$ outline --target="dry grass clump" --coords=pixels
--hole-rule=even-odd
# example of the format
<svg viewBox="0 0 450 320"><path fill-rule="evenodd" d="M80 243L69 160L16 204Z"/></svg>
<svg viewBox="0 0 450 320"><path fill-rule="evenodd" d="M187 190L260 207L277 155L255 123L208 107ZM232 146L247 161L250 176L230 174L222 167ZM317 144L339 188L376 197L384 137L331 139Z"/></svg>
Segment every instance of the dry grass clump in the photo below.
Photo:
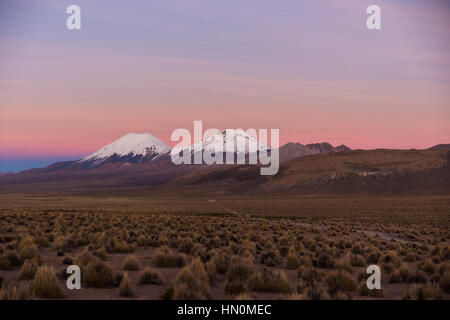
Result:
<svg viewBox="0 0 450 320"><path fill-rule="evenodd" d="M156 252L153 257L153 263L156 267L165 268L177 268L182 267L186 265L186 257L182 254L172 252L169 248L165 247L160 247Z"/></svg>
<svg viewBox="0 0 450 320"><path fill-rule="evenodd" d="M126 259L123 266L123 269L129 271L137 271L140 269L140 265L138 260L135 256L131 255L126 258Z"/></svg>
<svg viewBox="0 0 450 320"><path fill-rule="evenodd" d="M367 286L366 281L362 281L360 285L358 291L359 295L362 296L379 298L384 296L384 292L383 289L369 289Z"/></svg>
<svg viewBox="0 0 450 320"><path fill-rule="evenodd" d="M45 265L38 268L35 275L33 282L31 286L31 291L34 296L39 298L50 299L59 299L63 297L63 292L57 280L55 272L52 266L47 266Z"/></svg>
<svg viewBox="0 0 450 320"><path fill-rule="evenodd" d="M293 246L292 245L289 249L289 250L286 257L286 263L285 268L288 269L297 269L300 265L300 261L297 252Z"/></svg>
<svg viewBox="0 0 450 320"><path fill-rule="evenodd" d="M396 267L400 265L400 260L398 256L396 251L388 251L382 258L382 260L384 264L390 264Z"/></svg>
<svg viewBox="0 0 450 320"><path fill-rule="evenodd" d="M244 281L252 274L253 270L253 259L249 257L246 258L238 256L233 256L230 261L230 262L227 274L227 280L231 282L235 280L239 280Z"/></svg>
<svg viewBox="0 0 450 320"><path fill-rule="evenodd" d="M104 262L99 260L94 260L96 261L89 262L87 266L82 269L82 277L84 284L88 287L101 288L105 288L111 286L113 281L113 272L111 268Z"/></svg>
<svg viewBox="0 0 450 320"><path fill-rule="evenodd" d="M248 285L251 290L258 292L286 293L290 292L292 290L291 285L284 272L280 271L266 270L266 269L261 272L256 273L251 276L248 281Z"/></svg>
<svg viewBox="0 0 450 320"><path fill-rule="evenodd" d="M316 266L320 268L335 268L336 264L335 260L333 258L330 254L323 252L319 254L317 259L316 262Z"/></svg>
<svg viewBox="0 0 450 320"><path fill-rule="evenodd" d="M427 259L421 266L421 269L427 273L431 274L435 272L436 268L436 267L432 260L431 259Z"/></svg>
<svg viewBox="0 0 450 320"><path fill-rule="evenodd" d="M279 251L277 250L275 250L269 249L262 253L261 258L261 263L267 266L276 266L282 263L282 257Z"/></svg>
<svg viewBox="0 0 450 320"><path fill-rule="evenodd" d="M235 296L234 300L253 300L253 299L250 293L244 292L242 293L241 293L236 296Z"/></svg>
<svg viewBox="0 0 450 320"><path fill-rule="evenodd" d="M19 247L19 254L21 259L24 260L28 259L32 259L39 256L39 252L34 240L31 236L27 236L21 240Z"/></svg>
<svg viewBox="0 0 450 320"><path fill-rule="evenodd" d="M327 286L329 294L335 295L339 292L348 292L355 291L357 287L356 283L351 276L351 274L343 270L339 270L332 273L326 277L325 282Z"/></svg>
<svg viewBox="0 0 450 320"><path fill-rule="evenodd" d="M293 293L291 297L290 296L290 300L331 300L331 297L326 290L319 286L309 286L305 288L300 292Z"/></svg>
<svg viewBox="0 0 450 320"><path fill-rule="evenodd" d="M354 267L362 267L366 266L366 261L364 257L362 255L358 254L352 254L351 257L351 265Z"/></svg>
<svg viewBox="0 0 450 320"><path fill-rule="evenodd" d="M321 281L322 277L319 271L312 267L306 267L302 265L303 266L300 266L297 272L297 276L303 280L306 283L312 286L316 283Z"/></svg>
<svg viewBox="0 0 450 320"><path fill-rule="evenodd" d="M149 267L146 267L141 273L139 277L139 284L142 285L153 284L157 285L161 285L163 284L163 280L161 274L157 271Z"/></svg>
<svg viewBox="0 0 450 320"><path fill-rule="evenodd" d="M174 289L174 299L179 300L201 300L206 298L208 293L209 287L209 279L203 264L200 259L196 256L188 266L184 267L178 275L175 282Z"/></svg>
<svg viewBox="0 0 450 320"><path fill-rule="evenodd" d="M33 279L35 276L37 269L37 265L34 261L30 260L26 260L22 267L19 277L19 280L26 280Z"/></svg>
<svg viewBox="0 0 450 320"><path fill-rule="evenodd" d="M127 272L125 272L120 283L119 292L120 296L125 297L132 297L135 295L134 290L134 288L130 279Z"/></svg>
<svg viewBox="0 0 450 320"><path fill-rule="evenodd" d="M228 249L222 249L215 254L212 260L215 266L217 274L224 274L228 271L231 254L230 250Z"/></svg>
<svg viewBox="0 0 450 320"><path fill-rule="evenodd" d="M412 289L410 291L404 298L404 299L409 300L438 300L442 299L442 295L438 285L435 283L425 283L427 284L419 285L414 285Z"/></svg>
<svg viewBox="0 0 450 320"><path fill-rule="evenodd" d="M410 274L409 270L406 264L402 264L398 270L393 273L392 274L389 281L391 283L398 283L407 282L408 278L409 278Z"/></svg>
<svg viewBox="0 0 450 320"><path fill-rule="evenodd" d="M364 250L364 257L366 258L366 262L369 264L377 264L381 257L381 251L374 247L369 247Z"/></svg>
<svg viewBox="0 0 450 320"><path fill-rule="evenodd" d="M23 284L23 283L17 287L16 286L12 286L8 284L4 284L3 286L0 286L0 300L27 300L31 298L30 292L30 288L28 284Z"/></svg>
<svg viewBox="0 0 450 320"><path fill-rule="evenodd" d="M53 248L58 251L65 250L69 249L68 248L68 243L66 237L62 236L57 236L53 241Z"/></svg>
<svg viewBox="0 0 450 320"><path fill-rule="evenodd" d="M214 260L211 260L206 263L206 271L209 279L209 283L213 284L216 280L217 276L217 266Z"/></svg>
<svg viewBox="0 0 450 320"><path fill-rule="evenodd" d="M118 238L113 238L110 248L111 248L110 251L114 253L129 253L133 252L133 248L125 241L123 239L122 241L117 239Z"/></svg>
<svg viewBox="0 0 450 320"><path fill-rule="evenodd" d="M81 268L86 267L89 263L94 262L96 261L96 257L91 253L87 247L82 251L82 252L77 255L73 261L73 263Z"/></svg>

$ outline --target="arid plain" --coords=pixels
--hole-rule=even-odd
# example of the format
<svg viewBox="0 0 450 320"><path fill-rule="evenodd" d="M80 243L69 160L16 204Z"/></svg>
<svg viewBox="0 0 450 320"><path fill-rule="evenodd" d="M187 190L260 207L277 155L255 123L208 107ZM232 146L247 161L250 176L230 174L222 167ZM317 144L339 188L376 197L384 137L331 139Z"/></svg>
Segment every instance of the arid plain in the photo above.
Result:
<svg viewBox="0 0 450 320"><path fill-rule="evenodd" d="M152 195L91 197L85 196L16 195L0 196L0 298L7 299L130 299L427 299L449 299L450 287L450 197L445 195L299 195L271 197L255 196L235 197L173 197ZM68 290L66 286L66 267L72 264L80 265L82 272L82 290ZM367 278L366 267L372 264L380 265L382 273L382 290L368 290L365 283Z"/></svg>

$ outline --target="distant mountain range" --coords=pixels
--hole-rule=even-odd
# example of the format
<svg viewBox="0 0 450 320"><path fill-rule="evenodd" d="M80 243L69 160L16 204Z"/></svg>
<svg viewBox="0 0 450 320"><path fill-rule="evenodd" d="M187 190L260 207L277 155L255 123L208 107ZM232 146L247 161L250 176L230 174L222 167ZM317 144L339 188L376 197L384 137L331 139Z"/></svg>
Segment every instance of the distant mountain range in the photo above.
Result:
<svg viewBox="0 0 450 320"><path fill-rule="evenodd" d="M181 192L205 187L205 191L211 191L235 193L299 191L354 191L411 190L419 188L441 188L449 190L448 169L450 144L437 145L427 150L352 150L344 145L335 147L326 142L310 144L288 143L279 148L281 168L278 174L272 177L260 177L258 165L174 165L170 158L171 148L158 138L148 133L141 134L129 133L82 159L55 163L45 168L32 169L13 174L0 174L0 193L21 192L69 192L79 193L138 188L148 188ZM247 158L252 151L270 151L271 147L261 143L241 130L236 130L232 136L225 135L225 130L183 149L194 157L195 153L205 149L213 153L221 142L233 140L233 148L225 148L225 152L237 158Z"/></svg>

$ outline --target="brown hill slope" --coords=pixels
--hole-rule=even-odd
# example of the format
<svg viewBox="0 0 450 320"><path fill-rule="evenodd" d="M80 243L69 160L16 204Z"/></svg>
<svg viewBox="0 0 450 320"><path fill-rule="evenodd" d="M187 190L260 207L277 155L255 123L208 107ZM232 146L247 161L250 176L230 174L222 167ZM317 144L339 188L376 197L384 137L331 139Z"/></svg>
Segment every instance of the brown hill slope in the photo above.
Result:
<svg viewBox="0 0 450 320"><path fill-rule="evenodd" d="M449 152L441 150L389 150L379 149L365 151L361 150L324 154L319 154L298 158L281 165L279 173L275 176L267 177L260 176L258 167L252 166L233 166L210 171L186 175L170 182L165 186L175 188L180 185L196 187L207 186L209 190L220 189L227 193L315 192L404 192L412 191L439 192L449 192L450 186Z"/></svg>

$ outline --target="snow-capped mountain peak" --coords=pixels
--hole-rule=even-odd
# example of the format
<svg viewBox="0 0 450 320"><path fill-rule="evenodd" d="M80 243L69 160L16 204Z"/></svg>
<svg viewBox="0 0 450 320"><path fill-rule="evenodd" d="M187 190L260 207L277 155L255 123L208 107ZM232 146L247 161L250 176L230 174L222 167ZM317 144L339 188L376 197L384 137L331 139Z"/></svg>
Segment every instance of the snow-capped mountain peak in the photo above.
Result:
<svg viewBox="0 0 450 320"><path fill-rule="evenodd" d="M143 157L150 156L155 157L170 152L170 147L156 137L149 133L138 134L134 133L129 133L124 136L93 153L82 159L81 162L90 161L105 160L113 156L118 158L123 157L136 157L140 156Z"/></svg>
<svg viewBox="0 0 450 320"><path fill-rule="evenodd" d="M248 154L253 152L270 150L272 148L260 142L245 131L241 129L237 129L233 130L227 130L219 131L215 134L207 136L204 140L195 143L189 147L182 149L194 152L204 151L213 154L218 150L227 153Z"/></svg>

